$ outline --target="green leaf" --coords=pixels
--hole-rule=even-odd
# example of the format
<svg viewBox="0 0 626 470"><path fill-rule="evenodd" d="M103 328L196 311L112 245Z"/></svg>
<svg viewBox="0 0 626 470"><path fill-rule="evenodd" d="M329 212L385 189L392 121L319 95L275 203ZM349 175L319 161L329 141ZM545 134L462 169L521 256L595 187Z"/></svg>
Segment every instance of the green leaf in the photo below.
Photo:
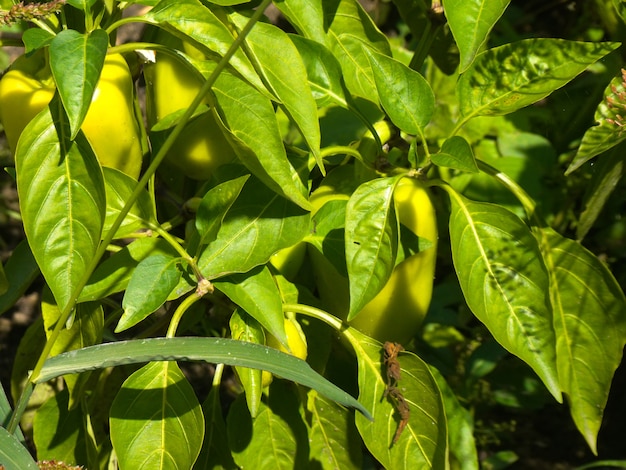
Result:
<svg viewBox="0 0 626 470"><path fill-rule="evenodd" d="M124 312L116 327L115 332L121 332L137 324L159 308L165 302L172 291L177 285L181 276L181 272L178 267L181 258L163 254L155 254L146 258L139 263L132 275L124 296L122 304Z"/></svg>
<svg viewBox="0 0 626 470"><path fill-rule="evenodd" d="M108 296L126 289L133 273L138 264L150 255L163 255L176 256L176 252L163 238L139 238L104 260L95 270L79 297L78 302L102 299Z"/></svg>
<svg viewBox="0 0 626 470"><path fill-rule="evenodd" d="M478 167L471 147L467 141L461 136L452 136L445 141L442 146L440 152L432 155L431 160L436 165L450 168L466 172L474 173L478 173Z"/></svg>
<svg viewBox="0 0 626 470"><path fill-rule="evenodd" d="M15 303L24 293L39 274L39 269L28 244L27 240L23 240L16 247L3 268L8 282L7 291L0 295L0 315L12 307Z"/></svg>
<svg viewBox="0 0 626 470"><path fill-rule="evenodd" d="M227 427L229 443L235 462L241 467L248 467L261 470L270 469L289 469L306 468L308 461L308 446L306 430L299 413L299 402L293 391L277 381L271 385L269 396L269 405L261 403L258 415L253 419L248 412L241 399L235 401L231 407L227 420Z"/></svg>
<svg viewBox="0 0 626 470"><path fill-rule="evenodd" d="M626 74L614 78L604 91L604 99L597 107L593 119L599 124L587 130L584 135L575 157L565 172L567 176L594 157L614 147L626 139L626 134L622 126L622 119L623 109L626 104Z"/></svg>
<svg viewBox="0 0 626 470"><path fill-rule="evenodd" d="M0 427L0 460L7 470L39 470L39 467L30 454L27 448L21 444L17 436L8 432L4 427Z"/></svg>
<svg viewBox="0 0 626 470"><path fill-rule="evenodd" d="M438 387L427 365L418 357L411 353L401 353L399 357L401 376L397 386L408 404L410 413L409 421L395 444L392 444L399 425L399 417L395 405L389 396L385 396L386 383L381 374L384 369L382 349L381 344L351 328L344 333L349 337L357 355L358 365L359 400L371 409L375 420L369 421L360 416L356 416L356 425L365 444L374 457L386 468L427 469L440 469L447 468L447 434L444 408Z"/></svg>
<svg viewBox="0 0 626 470"><path fill-rule="evenodd" d="M195 225L201 237L200 245L206 244L214 241L218 234L225 215L239 195L245 183L248 179L250 175L246 175L221 183L208 191L203 197L198 207Z"/></svg>
<svg viewBox="0 0 626 470"><path fill-rule="evenodd" d="M13 410L5 391L4 385L0 384L0 428L7 428L9 424ZM24 445L26 444L25 439L20 427L18 426L14 434L17 442L19 442ZM3 445L0 445L0 456L2 456L1 451ZM1 444L1 436L0 438L0 442Z"/></svg>
<svg viewBox="0 0 626 470"><path fill-rule="evenodd" d="M613 4L618 14L623 22L626 22L626 1L624 0L612 0L612 4Z"/></svg>
<svg viewBox="0 0 626 470"><path fill-rule="evenodd" d="M268 87L278 99L277 100L300 132L315 159L318 166L323 170L324 166L320 152L320 129L316 104L307 80L307 70L295 46L286 33L277 27L269 23L257 22L246 38L245 43L249 49L247 54L262 75ZM232 14L230 17L240 29L244 27L248 20L246 16ZM275 67L279 62L281 67Z"/></svg>
<svg viewBox="0 0 626 470"><path fill-rule="evenodd" d="M294 27L296 31L308 39L313 40L321 44L325 44L326 33L324 25L324 14L322 2L309 0L279 0L274 2L274 4Z"/></svg>
<svg viewBox="0 0 626 470"><path fill-rule="evenodd" d="M261 266L247 273L228 276L214 282L215 288L224 293L233 302L255 319L283 344L287 348L287 339L284 327L284 316L282 310L282 300L279 291L267 266Z"/></svg>
<svg viewBox="0 0 626 470"><path fill-rule="evenodd" d="M310 446L310 461L320 465L321 469L327 470L336 469L362 469L363 454L361 448L361 441L357 431L351 414L348 410L321 396L316 391L312 390L307 393L307 409L311 417L309 436Z"/></svg>
<svg viewBox="0 0 626 470"><path fill-rule="evenodd" d="M345 253L350 285L350 307L348 321L353 319L371 299L373 299L386 283L394 268L398 247L399 225L393 200L393 190L402 176L374 179L359 186L349 199L346 210Z"/></svg>
<svg viewBox="0 0 626 470"><path fill-rule="evenodd" d="M617 43L602 43L580 42L546 38L523 40L491 49L478 55L473 63L459 79L456 90L462 114L467 118L479 115L500 115L507 114L539 101L567 83L582 72L589 66L621 45Z"/></svg>
<svg viewBox="0 0 626 470"><path fill-rule="evenodd" d="M0 296L1 296L7 292L9 287L9 282L6 276L6 274L4 268L0 262Z"/></svg>
<svg viewBox="0 0 626 470"><path fill-rule="evenodd" d="M486 41L490 32L497 21L502 16L511 0L444 0L445 15L460 52L460 59L459 72L463 74L472 63Z"/></svg>
<svg viewBox="0 0 626 470"><path fill-rule="evenodd" d="M573 419L592 450L596 454L596 442L614 373L621 361L626 338L626 298L619 285L607 267L579 243L563 237L548 227L539 229L537 233L550 275L550 299L552 303L556 336L557 367L562 391L567 395Z"/></svg>
<svg viewBox="0 0 626 470"><path fill-rule="evenodd" d="M56 35L50 44L49 49L50 66L60 97L69 120L70 128L70 140L75 139L78 133L89 108L104 62L108 45L108 35L104 29L97 29L89 34L82 34L75 30L65 29Z"/></svg>
<svg viewBox="0 0 626 470"><path fill-rule="evenodd" d="M220 76L212 90L215 94L219 109L219 114L226 128L226 135L240 160L253 174L274 191L306 209L310 208L306 195L308 193L296 171L288 160L272 102L245 82L224 71Z"/></svg>
<svg viewBox="0 0 626 470"><path fill-rule="evenodd" d="M219 386L214 385L211 389L207 398L202 407L203 413L205 420L205 433L203 445L200 455L194 465L194 470L219 469L237 469L228 446L226 426L222 413L222 407L220 401L220 391Z"/></svg>
<svg viewBox="0 0 626 470"><path fill-rule="evenodd" d="M194 45L205 51L210 55L215 54L222 56L226 53L235 39L227 27L215 15L210 9L197 0L161 0L151 10L142 15L142 21L160 25L161 27L183 39L190 39L194 40ZM264 90L264 86L243 51L238 50L229 61L233 68L239 72L245 79L260 90Z"/></svg>
<svg viewBox="0 0 626 470"><path fill-rule="evenodd" d="M334 56L324 45L309 39L296 35L290 35L289 37L296 47L301 58L306 68L308 82L313 96L319 108L325 107L334 104L348 109L347 99L345 93L341 68L340 64Z"/></svg>
<svg viewBox="0 0 626 470"><path fill-rule="evenodd" d="M148 364L134 373L125 381L112 404L110 412L110 430L111 440L121 468L135 469L174 468L191 468L200 453L204 434L204 421L200 405L191 386L176 363L163 361Z"/></svg>
<svg viewBox="0 0 626 470"><path fill-rule="evenodd" d="M238 309L230 316L229 325L232 339L260 344L265 344L265 335L262 326L253 317ZM262 388L262 371L258 369L254 369L242 367L235 367L237 374L244 389L247 403L250 414L254 419L257 416L261 402Z"/></svg>
<svg viewBox="0 0 626 470"><path fill-rule="evenodd" d="M435 98L428 82L417 72L409 68L400 62L386 55L380 54L364 46L364 51L370 63L377 90L380 103L392 122L400 129L409 134L422 135L424 127L429 123L435 108Z"/></svg>
<svg viewBox="0 0 626 470"><path fill-rule="evenodd" d="M107 167L103 167L107 206L103 233L107 233L123 208L131 196L137 184L135 179L116 169ZM148 191L142 190L134 205L125 217L123 222L115 234L115 238L123 238L135 232L148 226L148 221L154 219L152 212L152 205Z"/></svg>
<svg viewBox="0 0 626 470"><path fill-rule="evenodd" d="M87 464L86 439L87 439L82 412L80 407L69 408L69 391L63 390L51 397L36 410L33 426L33 436L35 445L37 449L37 456L39 460L52 460L63 461L68 464L77 465Z"/></svg>
<svg viewBox="0 0 626 470"><path fill-rule="evenodd" d="M25 49L25 53L29 53L49 45L53 38L54 40L55 35L48 31L46 31L40 28L28 28L23 32L22 39Z"/></svg>
<svg viewBox="0 0 626 470"><path fill-rule="evenodd" d="M370 17L356 0L322 0L325 24L327 35L325 43L340 63L347 88L352 94L370 100L377 95L374 77L365 52L365 46L370 50L374 50L385 55L391 55L391 49L385 35L380 32Z"/></svg>
<svg viewBox="0 0 626 470"><path fill-rule="evenodd" d="M77 373L121 365L155 361L177 361L182 360L218 363L234 366L252 367L267 370L274 374L316 390L341 405L355 408L369 418L369 413L357 400L312 370L307 363L293 356L265 346L223 338L204 338L185 337L181 338L155 338L108 343L68 352L47 359L35 383L41 383L66 374Z"/></svg>
<svg viewBox="0 0 626 470"><path fill-rule="evenodd" d="M497 205L470 201L448 188L452 206L449 227L453 262L466 302L476 317L485 324L494 337L504 348L524 361L536 372L551 393L560 402L562 398L557 371L555 346L556 342L548 296L548 278L538 245L527 226L513 213Z"/></svg>
<svg viewBox="0 0 626 470"><path fill-rule="evenodd" d="M216 239L202 252L198 261L198 266L205 277L211 280L233 273L246 272L255 267L267 263L271 255L283 248L291 246L303 239L309 228L309 213L269 189L256 178L250 178L245 184L239 195L224 218Z"/></svg>
<svg viewBox="0 0 626 470"><path fill-rule="evenodd" d="M29 123L21 137L15 158L22 218L25 232L35 258L61 309L65 308L77 284L83 276L96 251L101 235L106 204L103 177L98 161L83 134L79 133L74 142L68 142L69 130L60 110L60 102L54 98L47 108Z"/></svg>

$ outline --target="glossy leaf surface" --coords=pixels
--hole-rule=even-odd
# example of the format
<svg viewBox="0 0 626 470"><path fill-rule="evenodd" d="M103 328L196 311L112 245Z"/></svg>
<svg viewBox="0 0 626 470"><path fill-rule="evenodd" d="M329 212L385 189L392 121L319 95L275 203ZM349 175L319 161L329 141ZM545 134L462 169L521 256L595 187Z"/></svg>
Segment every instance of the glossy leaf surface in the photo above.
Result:
<svg viewBox="0 0 626 470"><path fill-rule="evenodd" d="M39 467L28 450L19 440L16 435L9 433L4 427L0 427L0 460L7 469L32 470L39 470Z"/></svg>
<svg viewBox="0 0 626 470"><path fill-rule="evenodd" d="M126 204L135 188L137 181L131 177L120 171L109 167L103 167L107 204L106 209L106 214L103 233L107 233ZM149 221L153 219L150 197L147 191L142 191L133 206L125 217L121 225L115 234L115 238L123 238L133 233L138 230L147 228Z"/></svg>

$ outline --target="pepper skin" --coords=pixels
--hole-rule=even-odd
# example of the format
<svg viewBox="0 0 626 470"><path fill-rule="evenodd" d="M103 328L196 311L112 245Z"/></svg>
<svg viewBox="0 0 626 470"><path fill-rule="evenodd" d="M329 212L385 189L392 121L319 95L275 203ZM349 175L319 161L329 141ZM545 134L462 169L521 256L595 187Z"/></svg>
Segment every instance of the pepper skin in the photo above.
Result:
<svg viewBox="0 0 626 470"><path fill-rule="evenodd" d="M132 77L125 59L120 54L111 54L106 56L100 78L94 93L90 107L81 127L101 165L118 169L135 179L139 178L142 162L141 135L139 122L136 118L134 104L134 87ZM55 85L43 54L36 54L32 57L19 57L0 81L0 121L3 125L10 149L14 155L22 131L31 120L48 105L55 92Z"/></svg>

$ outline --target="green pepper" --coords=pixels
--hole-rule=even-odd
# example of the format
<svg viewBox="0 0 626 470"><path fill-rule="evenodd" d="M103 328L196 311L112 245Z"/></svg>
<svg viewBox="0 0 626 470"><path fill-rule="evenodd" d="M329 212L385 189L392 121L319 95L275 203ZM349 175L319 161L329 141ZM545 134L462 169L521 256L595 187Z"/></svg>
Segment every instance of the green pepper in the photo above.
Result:
<svg viewBox="0 0 626 470"><path fill-rule="evenodd" d="M141 134L140 125L135 113L135 97L133 80L125 59L119 54L110 54L106 56L100 78L95 90L90 107L81 127L101 165L118 169L137 179L140 173L143 155L141 145ZM29 122L48 105L55 92L55 84L44 54L38 53L30 57L22 56L17 59L0 81L0 122L3 124L10 150L15 153L21 133Z"/></svg>
<svg viewBox="0 0 626 470"><path fill-rule="evenodd" d="M189 121L166 156L166 161L182 171L189 178L200 180L208 179L222 164L232 162L236 157L234 151L226 139L210 109ZM174 112L187 108L192 102L203 84L202 78L180 61L169 54L157 51L155 62L144 65L147 100L146 106L149 126L151 127L163 118Z"/></svg>

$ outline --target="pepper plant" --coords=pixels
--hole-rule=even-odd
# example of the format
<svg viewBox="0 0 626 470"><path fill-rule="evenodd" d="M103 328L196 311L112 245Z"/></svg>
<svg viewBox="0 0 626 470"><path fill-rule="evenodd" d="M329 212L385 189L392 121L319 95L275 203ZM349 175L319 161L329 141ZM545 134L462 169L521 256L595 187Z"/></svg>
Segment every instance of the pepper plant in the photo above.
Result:
<svg viewBox="0 0 626 470"><path fill-rule="evenodd" d="M469 358L511 356L528 367L554 401L568 405L572 419L593 454L614 374L626 340L626 299L609 266L581 243L594 226L620 173L625 79L619 74L619 41L539 38L507 40L497 31L510 5L506 0L392 1L405 33L391 40L356 0L245 2L237 0L55 1L12 5L1 19L22 31L19 39L2 39L2 45L25 48L0 81L0 116L15 163L6 169L16 180L25 237L1 270L0 312L7 312L36 279L42 280L41 315L24 336L13 365L11 388L0 393L0 464L8 469L79 465L89 468L360 468L377 464L389 469L478 468L473 417L442 353L452 335L468 343L489 336ZM562 136L561 148L579 139L575 150L561 151L532 125L562 88L574 91L578 75L592 83L596 125ZM565 213L558 203L594 157L602 166L593 176L582 213ZM205 398L183 372L189 362L213 363L200 382L212 387ZM117 30L129 24L145 26L141 40L119 44ZM288 26L280 28L263 15L270 3ZM622 22L626 17L622 1L606 2ZM477 380L490 372L470 368L464 380ZM560 182L556 189L537 182L548 176ZM145 84L145 101L140 100L134 84ZM123 15L131 3L141 7Z"/></svg>

